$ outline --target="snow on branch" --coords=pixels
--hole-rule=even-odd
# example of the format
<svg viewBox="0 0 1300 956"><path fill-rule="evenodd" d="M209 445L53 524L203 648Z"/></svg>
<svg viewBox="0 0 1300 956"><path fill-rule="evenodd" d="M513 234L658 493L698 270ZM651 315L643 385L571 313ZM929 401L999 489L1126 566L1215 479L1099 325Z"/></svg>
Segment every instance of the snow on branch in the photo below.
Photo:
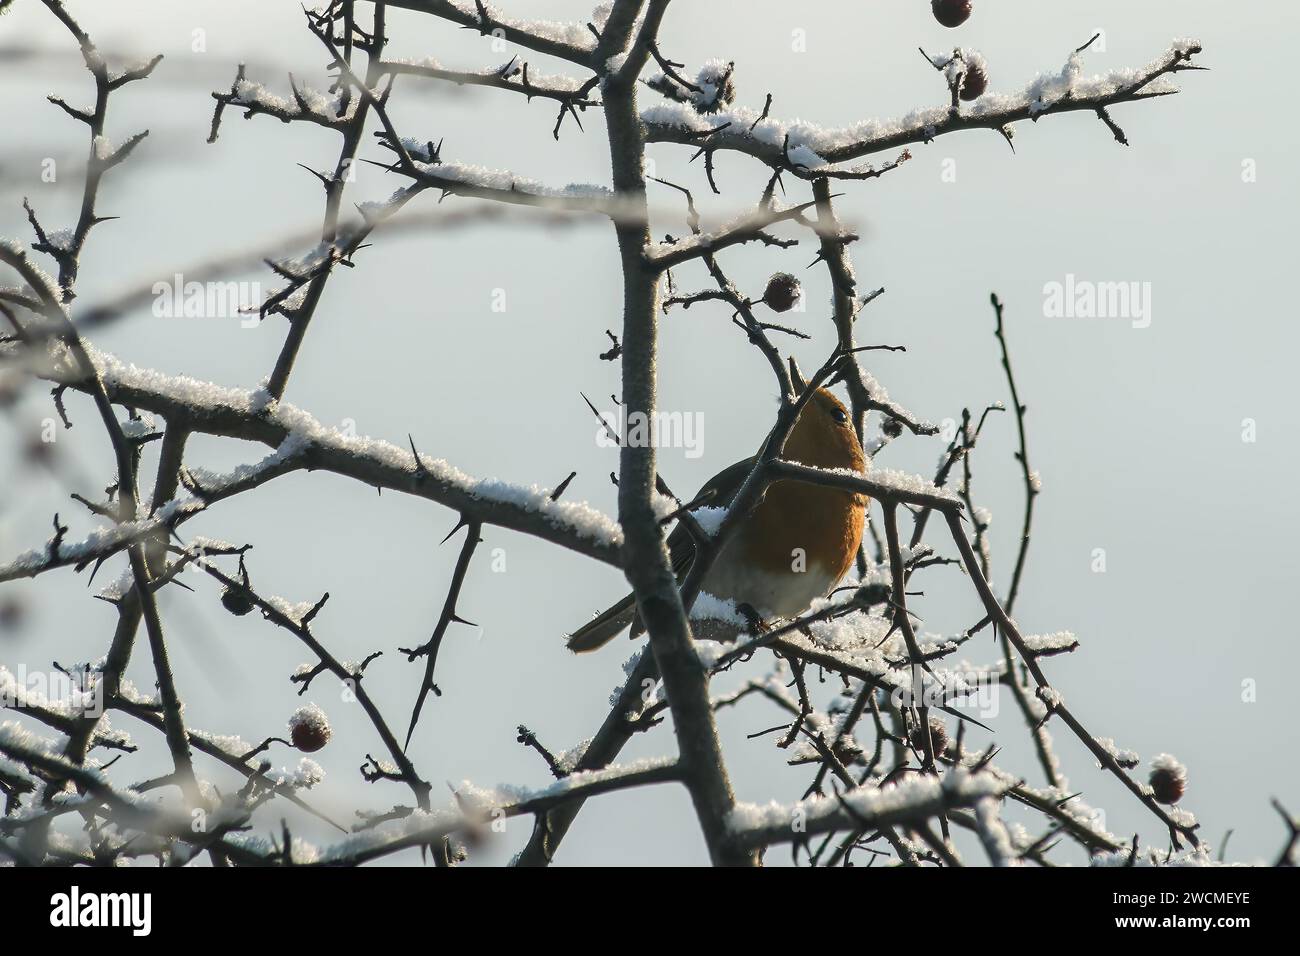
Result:
<svg viewBox="0 0 1300 956"><path fill-rule="evenodd" d="M131 366L104 352L91 352L111 400L157 414L169 420L182 417L194 431L260 442L278 450L251 472L238 472L221 480L219 491L249 487L250 479L267 478L301 468L331 471L369 484L427 498L488 523L534 535L617 566L622 538L617 523L585 503L553 499L552 489L470 476L444 460L422 456L383 440L350 436L320 423L312 415L290 404L272 401L264 390L243 390Z"/></svg>
<svg viewBox="0 0 1300 956"><path fill-rule="evenodd" d="M1004 130L1015 123L1057 113L1091 111L1106 119L1106 110L1113 105L1177 93L1169 77L1174 73L1197 69L1192 58L1202 50L1198 40L1176 40L1166 53L1141 69L1122 69L1091 77L1081 75L1081 50L1071 54L1061 72L1039 76L1017 94L986 94L963 110L947 105L919 109L895 120L865 120L852 126L833 129L798 120L784 122L744 106L703 114L690 103L668 102L647 107L641 112L648 142L669 142L744 152L776 168L799 168L822 173L826 167L874 153L932 141L939 136L966 129Z"/></svg>
<svg viewBox="0 0 1300 956"><path fill-rule="evenodd" d="M521 63L516 56L500 67L474 71L449 69L432 56L420 59L388 59L379 64L379 69L386 74L416 76L447 81L459 85L481 86L517 92L530 98L537 97L566 101L575 99L586 106L595 105L582 97L596 85L593 80L583 81L567 75L530 73L526 62Z"/></svg>
<svg viewBox="0 0 1300 956"><path fill-rule="evenodd" d="M290 79L286 96L248 79L241 64L228 92L213 93L212 140L226 108L339 131L341 146L325 172L304 166L325 187L323 225L268 254L265 262L285 283L260 306L290 319L273 368L260 388L234 388L133 366L84 342L86 332L144 300L125 296L107 308L70 304L101 175L131 155L144 133L115 146L104 131L107 93L151 74L158 57L111 71L59 0L44 1L77 39L99 94L94 113L50 101L91 130L85 204L74 227L46 230L28 204L36 251L54 259L59 275L50 278L16 242L0 241L0 257L26 285L0 289L0 356L21 376L51 380L59 414L65 390L90 394L113 446L117 475L104 504L73 496L111 524L73 542L56 514L52 539L0 568L0 582L71 564L80 569L127 549L132 567L100 593L118 612L107 656L87 667L105 706L162 733L172 758L170 772L126 789L111 783L94 747L128 751L136 745L78 698L61 703L24 687L0 666L0 702L67 738L48 741L11 723L0 725L0 854L21 863L102 863L150 853L180 866L207 852L215 864L350 866L418 847L442 866L462 861L501 817L534 816L533 834L517 862L548 864L586 798L667 782L686 788L713 863L756 866L766 846L788 842L813 865L834 865L882 840L902 865L959 864L949 828L969 830L994 865L1042 864L1061 835L1105 864L1137 861L1139 848L1104 830L1099 814L1066 788L1045 728L1057 719L1179 840L1198 849L1163 863L1204 861L1192 814L1174 807L1188 785L1181 763L1157 756L1149 785L1133 779L1138 755L1088 731L1045 677L1041 659L1076 649L1069 631L1023 636L1012 617L1038 484L1025 452L1024 415L995 307L1028 494L1023 540L1005 601L993 594L987 514L972 497L970 463L977 435L968 408L933 480L884 468L809 468L784 452L797 417L820 387L847 389L851 416L836 415L873 458L894 441L939 431L893 401L865 367L865 354L904 345L857 345L857 317L883 290L860 289L848 249L860 238L836 216L832 184L879 177L911 158L907 147L962 129L994 129L1011 142L1013 124L1055 113L1090 111L1125 145L1111 106L1174 93L1173 75L1194 69L1200 43L1184 39L1144 68L1084 77L1084 46L1016 94L984 93L989 65L973 50L925 58L947 85L943 104L835 130L773 117L771 93L760 112L735 105L741 71L720 57L691 72L660 50L668 0L614 0L574 24L512 17L484 0L395 0L372 4L363 23L352 0L331 0L305 18L330 55L325 92ZM726 501L674 496L652 448L629 442L620 449L618 521L553 489L474 476L415 447L336 430L282 399L330 275L367 244L374 230L426 190L475 199L499 216L502 203L612 219L622 273L622 330L602 359L621 362L621 406L655 415L661 320L669 306L721 301L774 372L780 397L774 425ZM647 642L634 653L596 733L557 757L523 724L516 739L542 756L555 782L536 788L462 784L438 810L411 736L433 684L435 655L450 624L467 624L457 605L484 524L519 530L625 571ZM297 604L256 589L246 560L251 544L174 540L180 522L289 473L322 470L454 509L466 535L429 642L400 650L423 671L404 744L366 687L366 669L384 650L365 647L359 662L335 652L313 631L330 595ZM257 809L276 797L343 830L299 795L324 778L314 760L275 770L269 757L277 745L314 753L335 735L323 710L307 707L259 742L186 727L155 595L195 567L218 584L220 606L235 616L256 612L311 654L288 679L301 696L318 676L343 682L381 745L358 768L367 783L405 785L418 805L357 812L352 834L332 845L312 846L282 826L278 838L250 832ZM722 549L776 481L828 487L883 510L884 540L854 555L859 570L791 619L762 619L754 608L704 593L705 578ZM599 106L608 140L612 184L554 185L444 157L443 143L400 134L387 107L401 76L486 88L560 104L554 135L566 116ZM757 241L780 250L797 244L767 231L784 222L812 230L831 289L830 357L807 382L773 341L778 333L809 339L813 334L758 317L790 310L797 281L779 271L787 295L744 296L719 265L717 252ZM688 236L651 240L646 141L692 145L716 194L712 156L720 148L748 153L772 168L758 204L708 232L688 188L655 178L686 196ZM800 802L736 803L714 714L751 696L784 714L776 745L786 764L817 768ZM404 8L582 67L582 77L539 73L517 54L499 66L458 71L434 58L384 59L389 8ZM1004 685L1013 688L1049 785L1037 789L963 743L975 720L958 701ZM984 617L953 635L922 633L909 599L925 595L914 578L938 564L960 565L978 594ZM186 461L191 434L255 441L269 449L260 459L217 473ZM359 219L340 217L354 161L373 162L403 184L387 201L359 203ZM621 748L671 715L677 755L616 764ZM712 678L771 653L775 670L729 694L710 690ZM142 623L155 669L147 698L124 676ZM994 665L959 662L956 655L978 631L999 638L1004 652ZM674 286L673 268L700 259L717 287L682 296ZM191 748L240 776L234 795L195 775ZM140 497L140 446L161 437L152 499ZM945 520L959 559L921 543L933 512ZM1001 819L1001 802L1013 801L1044 834ZM394 161L364 158L369 132ZM848 165L885 149L902 151L879 165ZM1284 812L1292 835L1281 859L1291 859L1300 829ZM155 799L155 791L175 785L184 802ZM911 540L900 538L899 517L913 518ZM980 73L979 90L966 96L971 69ZM194 811L209 815L206 829L191 826Z"/></svg>
<svg viewBox="0 0 1300 956"><path fill-rule="evenodd" d="M530 72L529 64L514 57L504 65L494 69L468 71L448 69L431 56L420 60L388 60L379 64L379 69L390 76L409 75L445 81L460 85L476 86L508 91L523 95L530 101L535 97L559 102L560 106L553 135L558 141L560 128L566 115L571 115L578 126L582 128L579 112L600 104L588 96L601 80L598 74L585 81L565 75L552 75Z"/></svg>
<svg viewBox="0 0 1300 956"><path fill-rule="evenodd" d="M71 734L77 722L98 709L100 702L97 690L93 685L85 689L73 687L68 700L53 699L21 683L7 667L0 665L0 706L23 713L64 734ZM105 718L97 722L91 741L91 748L99 747L126 752L138 750L128 733L110 728Z"/></svg>
<svg viewBox="0 0 1300 956"><path fill-rule="evenodd" d="M344 829L341 825L306 801L291 788L277 787L277 781L273 776L272 766L269 761L253 762L254 758L264 751L265 747L254 748L238 737L209 733L193 728L188 728L188 738L191 746L234 770L257 786L267 789L275 789L276 794L308 813L338 829ZM160 732L164 731L163 718L151 704L120 695L105 702L107 706L127 714Z"/></svg>
<svg viewBox="0 0 1300 956"><path fill-rule="evenodd" d="M509 43L584 65L590 65L598 43L591 27L581 23L512 18L499 13L495 5L475 0L388 0L388 6L407 9L432 15L478 31L485 36L499 36Z"/></svg>
<svg viewBox="0 0 1300 956"><path fill-rule="evenodd" d="M597 770L575 771L541 789L501 786L488 790L476 787L467 781L456 790L458 799L480 808L500 809L507 815L534 813L576 796L584 798L631 787L654 783L675 782L681 779L682 771L675 758L647 758L622 765L613 764Z"/></svg>
<svg viewBox="0 0 1300 956"><path fill-rule="evenodd" d="M206 814L202 828L194 826L193 816L152 800L136 790L114 787L103 770L73 762L12 721L0 724L0 772L10 762L50 779L73 781L86 795L57 795L48 811L33 808L21 813L0 817L0 854L26 860L22 837L24 831L59 815L75 811L92 817L99 816L114 824L119 832L97 848L100 853L120 854L143 835L146 853L158 853L151 841L169 839L189 844L197 851L213 844L223 845L227 833L245 827L254 808L276 793L314 785L319 779L319 768L305 760L298 771L286 773L258 793L242 791L223 799ZM239 852L238 844L232 848L240 862L252 862L253 854Z"/></svg>
<svg viewBox="0 0 1300 956"><path fill-rule="evenodd" d="M700 232L679 241L652 245L645 251L648 264L655 269L664 270L693 259L711 255L727 247L759 240L768 245L788 245L768 235L765 230L774 225L792 221L810 225L802 214L815 203L811 201L789 207L774 206L757 210L725 225L716 232Z"/></svg>
<svg viewBox="0 0 1300 956"><path fill-rule="evenodd" d="M414 162L412 177L425 186L441 190L445 193L508 203L558 209L574 212L603 212L614 206L612 193L607 187L589 184L575 183L556 188L505 170L496 170L470 164L440 161L435 150L431 156L429 143L407 138L402 143Z"/></svg>
<svg viewBox="0 0 1300 956"><path fill-rule="evenodd" d="M178 523L202 511L206 504L200 500L187 496L181 499L170 502L150 516L96 529L77 541L68 542L64 539L68 530L55 519L55 532L45 546L27 551L0 567L0 582L36 576L52 569L71 565L80 570L93 562L100 561L172 528Z"/></svg>
<svg viewBox="0 0 1300 956"><path fill-rule="evenodd" d="M846 469L833 470L814 468L790 461L774 461L768 467L772 477L792 479L825 486L861 492L879 501L899 503L935 509L944 512L962 512L963 505L959 497L950 491L936 486L923 477L899 471L886 469L873 469L867 477Z"/></svg>
<svg viewBox="0 0 1300 956"><path fill-rule="evenodd" d="M289 80L291 99L273 93L260 83L248 80L245 75L245 67L242 63L228 93L211 93L215 103L208 143L216 142L224 110L228 106L244 110L245 119L258 115L270 116L285 123L306 122L342 132L346 130L357 107L357 100L349 104L340 92L325 94L305 85L300 85L291 74Z"/></svg>
<svg viewBox="0 0 1300 956"><path fill-rule="evenodd" d="M973 806L985 799L1002 797L1009 788L989 774L970 774L959 768L952 768L940 778L916 776L885 788L862 788L830 796L817 796L792 804L771 803L764 805L738 803L729 815L728 824L732 838L741 845L758 846L801 841L813 835L844 830L871 830L932 818L954 809Z"/></svg>

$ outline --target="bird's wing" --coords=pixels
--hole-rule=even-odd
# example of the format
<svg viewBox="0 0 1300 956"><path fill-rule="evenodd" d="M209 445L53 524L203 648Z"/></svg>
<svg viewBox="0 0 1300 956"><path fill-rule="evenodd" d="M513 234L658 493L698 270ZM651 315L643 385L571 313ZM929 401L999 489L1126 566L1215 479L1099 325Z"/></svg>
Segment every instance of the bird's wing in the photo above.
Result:
<svg viewBox="0 0 1300 956"><path fill-rule="evenodd" d="M701 507L728 507L755 464L753 456L729 466L708 480L695 497L699 498L711 491L712 495ZM672 567L680 583L689 567L695 552L694 542L685 526L679 522L669 535L667 541Z"/></svg>
<svg viewBox="0 0 1300 956"><path fill-rule="evenodd" d="M631 623L636 614L634 595L630 594L575 630L569 637L566 643L570 651L581 653L596 650L605 644Z"/></svg>
<svg viewBox="0 0 1300 956"><path fill-rule="evenodd" d="M566 646L577 654L598 649L632 623L635 632L640 629L633 595L630 594L571 633ZM731 465L711 478L701 489L697 498L710 491L714 492L705 506L724 507L729 505L753 467L754 461L752 457ZM679 583L683 580L693 560L695 552L694 542L686 528L679 523L669 535L667 541L670 563Z"/></svg>

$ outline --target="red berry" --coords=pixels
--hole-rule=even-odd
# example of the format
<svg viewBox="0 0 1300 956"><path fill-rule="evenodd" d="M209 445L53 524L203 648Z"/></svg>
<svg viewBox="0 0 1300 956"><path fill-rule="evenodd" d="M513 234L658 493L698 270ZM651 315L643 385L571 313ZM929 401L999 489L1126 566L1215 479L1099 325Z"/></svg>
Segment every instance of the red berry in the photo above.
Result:
<svg viewBox="0 0 1300 956"><path fill-rule="evenodd" d="M301 708L294 713L289 721L290 737L294 746L301 751L311 753L322 749L331 739L332 733L327 717L320 708L313 704Z"/></svg>
<svg viewBox="0 0 1300 956"><path fill-rule="evenodd" d="M945 725L938 717L930 716L930 741L934 746L936 755L942 754L946 751L948 743L948 737ZM909 736L912 746L919 752L923 754L927 752L927 739L922 727L917 726L913 728Z"/></svg>
<svg viewBox="0 0 1300 956"><path fill-rule="evenodd" d="M798 301L802 294L801 284L797 278L788 273L777 273L770 278L761 301L774 311L779 312L789 311Z"/></svg>
<svg viewBox="0 0 1300 956"><path fill-rule="evenodd" d="M932 11L935 18L941 25L951 28L958 27L968 19L972 11L972 5L971 0L932 0Z"/></svg>
<svg viewBox="0 0 1300 956"><path fill-rule="evenodd" d="M963 79L959 94L961 99L965 101L974 101L986 91L988 83L987 73L981 64L968 64Z"/></svg>
<svg viewBox="0 0 1300 956"><path fill-rule="evenodd" d="M235 584L224 589L221 596L221 603L232 615L242 616L251 612L254 606L247 590Z"/></svg>
<svg viewBox="0 0 1300 956"><path fill-rule="evenodd" d="M320 733L317 729L306 725L298 725L291 730L291 739L294 746L303 752L311 753L322 749L328 741L328 735Z"/></svg>
<svg viewBox="0 0 1300 956"><path fill-rule="evenodd" d="M1152 762L1153 767L1149 779L1153 797L1158 802L1169 805L1176 804L1185 793L1187 778L1186 769L1172 757L1163 754L1156 757Z"/></svg>

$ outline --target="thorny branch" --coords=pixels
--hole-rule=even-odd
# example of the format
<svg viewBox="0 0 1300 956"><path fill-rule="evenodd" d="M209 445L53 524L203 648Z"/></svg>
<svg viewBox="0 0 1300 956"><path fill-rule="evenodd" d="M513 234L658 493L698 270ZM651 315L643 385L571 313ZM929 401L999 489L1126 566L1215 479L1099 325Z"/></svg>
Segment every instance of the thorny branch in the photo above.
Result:
<svg viewBox="0 0 1300 956"><path fill-rule="evenodd" d="M585 29L510 18L482 1L375 0L369 30L357 21L352 0L334 0L306 14L308 27L330 54L331 81L325 93L289 77L290 99L275 96L239 69L229 91L213 93L212 140L227 109L328 128L343 137L332 172L308 168L326 192L318 247L301 259L267 261L286 285L261 303L261 315L283 314L289 326L264 390L195 392L180 378L137 374L83 340L84 329L131 306L71 313L79 264L90 229L106 220L95 209L101 177L127 159L147 135L139 132L114 149L103 137L109 93L149 76L161 58L113 71L59 0L42 0L79 44L96 89L95 106L84 110L52 94L50 102L91 131L91 147L80 215L73 229L50 232L26 203L35 244L59 269L51 281L16 243L0 243L0 259L23 283L0 291L9 334L0 346L4 366L53 381L61 417L65 390L90 396L108 435L117 471L106 504L76 497L113 526L77 542L58 519L48 544L0 568L0 581L95 564L125 550L132 584L111 600L119 613L108 655L95 671L106 705L164 733L174 773L124 789L111 783L92 751L135 747L95 717L26 698L14 708L66 737L58 753L7 725L0 729L1 853L21 862L100 862L147 852L185 862L204 851L219 865L354 865L414 847L432 850L439 866L461 860L495 814L534 816L534 831L517 862L547 864L586 798L664 782L686 787L713 862L753 866L767 846L789 841L813 863L839 864L864 851L907 864L961 862L948 836L949 823L976 833L993 862L1046 864L1057 839L1068 838L1092 853L1137 853L1090 823L1060 789L1035 790L963 745L969 720L945 698L934 710L958 719L955 742L924 701L912 711L899 695L933 682L938 664L990 624L1004 643L1003 674L1031 727L1049 783L1060 783L1043 727L1057 717L1179 840L1200 845L1190 815L1166 809L1128 772L1136 761L1085 729L1048 681L1039 660L1076 644L1026 639L1010 615L1022 585L1037 481L1027 458L1025 420L996 295L997 335L1017 423L1026 508L1021 543L1006 600L995 597L971 486L970 459L991 407L973 427L968 411L932 483L818 470L783 458L785 438L816 387L844 384L860 440L876 454L905 432L927 436L938 429L889 400L861 363L856 319L882 289L862 294L848 251L858 237L837 217L831 183L875 179L907 162L912 147L963 129L991 129L1010 140L1013 123L1076 111L1092 111L1121 144L1129 141L1109 112L1116 105L1169 95L1168 77L1192 69L1200 46L1188 41L1124 80L1076 83L1079 47L1059 79L963 108L948 63L950 102L903 121L861 125L853 134L789 126L772 117L770 92L760 113L731 105L737 65L692 80L660 47L669 0L617 0ZM720 301L774 372L781 404L753 466L712 535L681 500L665 520L654 496L669 495L652 447L621 443L618 524L560 497L572 475L553 492L497 494L416 451L335 434L282 399L330 276L367 244L375 228L425 192L605 216L613 223L623 278L623 327L602 359L621 362L623 406L651 416L657 408L658 322L668 307ZM624 570L649 637L596 736L559 759L521 724L518 739L542 755L556 782L514 800L458 788L449 810L438 811L406 750L430 693L439 647L451 623L465 623L456 606L484 524L525 532ZM253 589L240 547L238 577L224 573L198 549L168 543L183 521L280 476L321 469L457 510L467 533L429 642L402 652L425 662L403 747L363 685L366 665L340 661L310 630L325 598L298 615ZM387 761L365 754L364 777L405 783L418 805L362 815L361 839L305 854L286 828L271 852L245 837L258 808L275 796L319 816L297 793L313 782L275 776L261 757L279 738L239 754L184 723L155 596L193 565L223 586L222 604L237 614L255 609L310 649L317 662L293 678L303 688L326 671L349 685L387 751ZM694 639L691 611L711 562L772 481L807 482L868 495L883 509L885 569L862 558L851 595L789 622L751 622L720 652ZM606 125L613 190L551 190L507 174L484 176L443 158L443 141L401 136L387 108L399 80L409 77L484 88L558 103L555 137L565 117L600 108ZM756 241L783 250L796 244L767 230L785 224L812 231L830 284L835 349L807 383L768 333L808 338L803 330L761 320L719 262L719 253ZM689 190L660 179L687 196L689 237L652 243L644 161L650 141L694 146L715 194L714 153L745 152L773 170L767 189L748 215L707 230ZM791 715L778 742L794 762L818 766L805 802L764 811L735 802L714 719L716 709L763 696ZM458 70L427 60L385 59L387 8L415 11L574 65L589 77L543 77L517 54L500 67ZM920 545L931 512L942 515L986 615L955 639L922 643L906 588L926 569L954 561ZM377 164L408 184L389 203L363 206L359 223L342 218L342 197L373 123L376 140L396 158ZM195 434L250 440L273 449L261 462L218 476L185 466L186 442ZM650 731L671 714L678 756L623 768L610 765L633 734ZM201 836L139 796L172 782L217 819ZM159 693L157 701L132 697L123 680L140 623L148 633ZM1047 831L1005 855L997 807L1013 800L1046 821ZM213 799L200 788L191 749L240 774L244 785L234 798ZM710 679L771 652L777 675L713 699ZM665 553L662 527L674 519L690 531L698 552L689 572L678 578ZM91 849L67 851L46 838L56 820L75 809L87 824ZM158 469L149 506L138 501L139 446L161 435ZM662 297L664 280L699 260L714 288ZM142 438L124 428L113 406L162 416L166 428ZM827 675L839 680L847 705L822 713L814 696ZM823 640L829 627L861 627L875 645L835 646ZM664 73L651 87L670 102L641 108L641 74L652 60ZM787 205L774 199L784 173L812 188L810 198ZM897 158L878 166L844 166L853 159L897 149ZM1290 832L1280 863L1292 864L1298 826L1279 806ZM964 475L957 496L943 488L958 463ZM52 800L71 782L82 795L77 802ZM881 438L868 435L871 413L883 416ZM899 514L914 518L905 552ZM876 737L870 748L853 740L863 726ZM963 518L976 517L976 546L967 537ZM794 808L806 816L805 829L789 827Z"/></svg>

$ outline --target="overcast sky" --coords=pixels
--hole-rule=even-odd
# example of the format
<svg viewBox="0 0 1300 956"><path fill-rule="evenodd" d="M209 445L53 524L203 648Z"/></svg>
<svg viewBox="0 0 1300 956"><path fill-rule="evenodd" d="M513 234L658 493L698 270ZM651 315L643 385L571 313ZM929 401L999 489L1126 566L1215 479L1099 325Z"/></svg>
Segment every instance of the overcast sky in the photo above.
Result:
<svg viewBox="0 0 1300 956"><path fill-rule="evenodd" d="M861 342L907 346L906 353L869 353L863 362L896 400L934 422L1007 398L987 296L1001 295L1028 422L1031 459L1043 482L1018 618L1026 632L1075 631L1082 648L1046 664L1049 675L1088 727L1149 759L1169 751L1189 768L1188 808L1216 848L1230 829L1229 858L1270 861L1284 837L1269 796L1300 810L1290 679L1300 661L1293 609L1300 504L1285 488L1295 465L1293 248L1300 132L1283 112L1299 14L1291 4L1159 0L1062 3L982 0L960 31L940 28L922 0L852 3L674 3L660 37L665 54L694 68L709 56L735 61L739 103L831 126L945 103L946 88L916 52L965 44L988 57L993 92L1016 92L1101 29L1106 43L1086 55L1087 72L1146 64L1178 37L1199 37L1210 72L1181 75L1179 95L1114 109L1132 146L1125 148L1089 113L1019 125L1013 153L996 133L974 130L913 148L914 160L879 180L842 185L839 211L863 237L852 251L862 286L887 290L857 321ZM619 369L597 357L621 323L618 261L609 225L547 226L524 214L503 223L384 236L331 280L285 397L324 421L418 447L477 475L552 486L577 469L567 495L614 513L616 453L599 445L580 390L608 409ZM296 2L67 2L106 53L167 55L153 78L113 96L109 132L116 142L147 126L151 136L106 182L100 211L123 217L94 231L82 262L81 300L164 278L213 254L252 249L320 221L321 185L298 166L333 167L337 134L228 112L218 143L206 145L214 90L227 90L241 60L252 78L286 94L288 73L322 86L324 58ZM514 740L519 722L561 751L595 732L631 647L625 640L580 659L563 650L562 635L625 591L618 573L527 537L488 527L485 549L503 549L505 571L475 562L460 607L479 627L453 627L437 664L442 697L430 701L409 753L428 780L544 785L547 768ZM395 649L425 641L440 609L458 544L437 545L457 518L444 508L323 474L291 474L186 524L185 531L248 544L257 588L296 601L332 594L315 631L341 659L383 650L366 679L394 725L404 728L421 671ZM50 90L83 104L91 89L70 37L35 0L21 0L0 22L0 235L31 239L20 203L28 195L51 229L75 221L85 130L43 100ZM287 679L306 652L260 617L226 615L209 580L189 579L196 592L164 589L161 606L190 725L259 742L303 703ZM770 373L721 308L703 305L663 320L661 406L702 416L702 456L665 448L660 465L671 486L687 490L758 446L775 408ZM511 170L553 184L610 181L601 114L592 109L553 140L550 103L415 80L398 84L392 116L409 135L444 141L443 158ZM44 542L56 510L79 534L94 526L67 494L97 495L112 479L111 460L87 400L69 399L74 430L60 432L50 475L18 454L54 410L38 384L0 428L0 562ZM281 319L248 329L231 319L156 318L145 309L95 339L125 361L251 389L269 373L286 329ZM708 858L684 789L659 787L590 802L561 850L557 863L704 863ZM21 630L0 634L0 663L38 669L104 654L116 614L69 570L0 587L28 608ZM317 757L329 775L314 802L338 812L410 801L404 787L363 783L355 767L382 747L358 710L322 679L307 694L329 713L337 736ZM754 732L783 719L754 701L719 718L738 798L797 800L810 776ZM991 510L995 585L1006 590L1023 509L1011 416L993 417L974 459L976 501ZM833 345L826 278L805 236L796 248L732 250L722 262L750 295L777 269L802 276L810 305L796 320L814 338L792 350L808 368ZM767 170L739 153L717 156L718 198L686 146L652 145L656 174L690 187L708 214L724 219L758 196ZM1164 845L1160 825L1057 724L1050 725L1067 775L1113 832ZM451 67L482 68L508 61L470 31L394 10L391 56L435 56ZM1149 321L1052 317L1043 289L1068 280L1150 283ZM953 569L932 569L915 604L928 634L955 634L981 616L970 584ZM1021 718L1008 698L991 724L1002 766L1041 784ZM187 449L192 463L221 470L262 457L261 447L198 436ZM909 437L887 447L877 464L932 475L943 443ZM160 738L118 716L146 747L114 768L119 781L143 779L166 766ZM517 0L499 5L511 14L586 20L585 2ZM384 199L401 181L367 165L349 199ZM527 823L518 820L479 861L504 862L528 835ZM625 757L672 753L667 726L634 740ZM973 664L997 660L995 645L977 638L964 651ZM129 672L142 688L154 683L143 645ZM686 290L709 284L698 265L675 276ZM656 220L655 234L686 231L680 214ZM671 214L680 198L667 189L651 194ZM202 760L202 771L228 786L231 774ZM44 158L58 162L58 182L41 181ZM329 840L328 832L300 822L302 836ZM537 70L570 72L530 52ZM238 277L273 286L266 269Z"/></svg>

